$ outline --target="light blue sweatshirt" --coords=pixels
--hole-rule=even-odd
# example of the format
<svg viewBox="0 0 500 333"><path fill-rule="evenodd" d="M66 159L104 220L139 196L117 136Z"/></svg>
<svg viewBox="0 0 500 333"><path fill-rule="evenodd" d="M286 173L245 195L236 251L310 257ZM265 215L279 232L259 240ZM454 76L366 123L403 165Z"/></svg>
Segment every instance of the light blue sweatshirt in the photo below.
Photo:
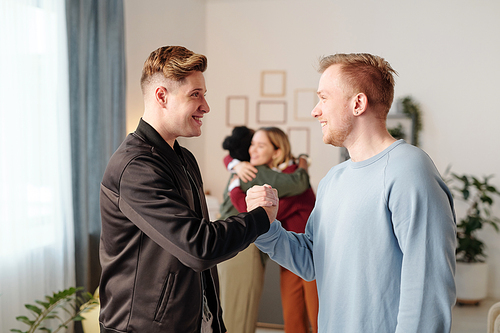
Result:
<svg viewBox="0 0 500 333"><path fill-rule="evenodd" d="M346 161L332 168L319 184L315 207L308 221L305 234L297 234L284 230L278 221L273 222L269 231L258 238L254 243L276 262L307 280L316 279L319 297L319 332L346 333L436 333L451 332L451 309L455 302L455 287L454 278L455 264L456 226L452 197L430 158L420 149L399 140L377 155L367 160L359 162Z"/></svg>

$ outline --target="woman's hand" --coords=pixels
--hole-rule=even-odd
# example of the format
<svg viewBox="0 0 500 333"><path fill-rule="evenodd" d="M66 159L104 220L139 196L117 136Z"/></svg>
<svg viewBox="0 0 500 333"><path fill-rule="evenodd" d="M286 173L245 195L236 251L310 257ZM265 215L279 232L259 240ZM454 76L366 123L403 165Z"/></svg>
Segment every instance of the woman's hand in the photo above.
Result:
<svg viewBox="0 0 500 333"><path fill-rule="evenodd" d="M246 183L247 182L253 180L256 176L256 174L258 171L255 167L248 162L244 161L243 161L234 166L233 169L241 180Z"/></svg>
<svg viewBox="0 0 500 333"><path fill-rule="evenodd" d="M309 165L308 160L308 156L304 154L300 154L298 158L298 167L301 168L306 169L304 170L308 171L308 167Z"/></svg>

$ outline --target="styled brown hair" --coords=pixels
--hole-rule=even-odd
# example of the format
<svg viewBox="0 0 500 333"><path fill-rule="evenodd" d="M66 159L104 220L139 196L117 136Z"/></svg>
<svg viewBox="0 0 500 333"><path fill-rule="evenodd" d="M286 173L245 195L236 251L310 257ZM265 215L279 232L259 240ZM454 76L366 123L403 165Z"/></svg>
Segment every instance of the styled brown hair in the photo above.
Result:
<svg viewBox="0 0 500 333"><path fill-rule="evenodd" d="M280 128L274 127L263 127L257 130L260 131L265 131L269 139L275 150L280 149L281 153L277 157L273 158L271 163L273 168L278 168L279 165L284 163L286 168L289 162L293 157L291 153L291 146L287 134L283 132Z"/></svg>
<svg viewBox="0 0 500 333"><path fill-rule="evenodd" d="M165 46L157 49L151 53L144 63L141 79L141 87L144 93L145 86L150 83L156 74L161 74L166 78L177 82L181 82L194 71L204 72L207 67L207 58L203 55L195 53L182 46Z"/></svg>
<svg viewBox="0 0 500 333"><path fill-rule="evenodd" d="M337 54L324 57L320 60L318 72L322 73L331 66L337 64L341 65L342 82L344 91L350 98L358 93L363 93L367 96L369 104L382 107L382 114L385 118L392 104L394 97L394 88L395 82L393 74L397 75L397 73L386 60L378 56L365 53L353 54Z"/></svg>

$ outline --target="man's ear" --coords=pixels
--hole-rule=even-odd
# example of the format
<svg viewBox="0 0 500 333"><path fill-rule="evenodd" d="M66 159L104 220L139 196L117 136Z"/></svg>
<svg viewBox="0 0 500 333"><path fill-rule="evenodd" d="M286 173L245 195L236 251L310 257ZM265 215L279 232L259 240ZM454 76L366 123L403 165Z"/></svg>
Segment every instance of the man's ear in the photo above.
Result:
<svg viewBox="0 0 500 333"><path fill-rule="evenodd" d="M158 86L155 90L155 98L156 102L160 104L162 107L166 107L167 101L168 92L166 88L162 86Z"/></svg>
<svg viewBox="0 0 500 333"><path fill-rule="evenodd" d="M368 101L367 96L363 93L359 93L354 97L353 102L354 106L353 110L354 116L358 116L364 113L366 110L368 106Z"/></svg>

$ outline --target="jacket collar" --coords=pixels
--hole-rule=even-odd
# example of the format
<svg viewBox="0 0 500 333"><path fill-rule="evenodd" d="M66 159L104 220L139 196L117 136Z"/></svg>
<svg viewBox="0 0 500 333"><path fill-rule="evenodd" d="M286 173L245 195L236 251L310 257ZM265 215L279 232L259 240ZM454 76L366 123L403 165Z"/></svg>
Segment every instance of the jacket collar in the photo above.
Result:
<svg viewBox="0 0 500 333"><path fill-rule="evenodd" d="M163 155L177 163L186 166L181 147L176 140L175 140L173 149L150 124L145 121L141 118L135 133L149 143L155 149L162 155Z"/></svg>

